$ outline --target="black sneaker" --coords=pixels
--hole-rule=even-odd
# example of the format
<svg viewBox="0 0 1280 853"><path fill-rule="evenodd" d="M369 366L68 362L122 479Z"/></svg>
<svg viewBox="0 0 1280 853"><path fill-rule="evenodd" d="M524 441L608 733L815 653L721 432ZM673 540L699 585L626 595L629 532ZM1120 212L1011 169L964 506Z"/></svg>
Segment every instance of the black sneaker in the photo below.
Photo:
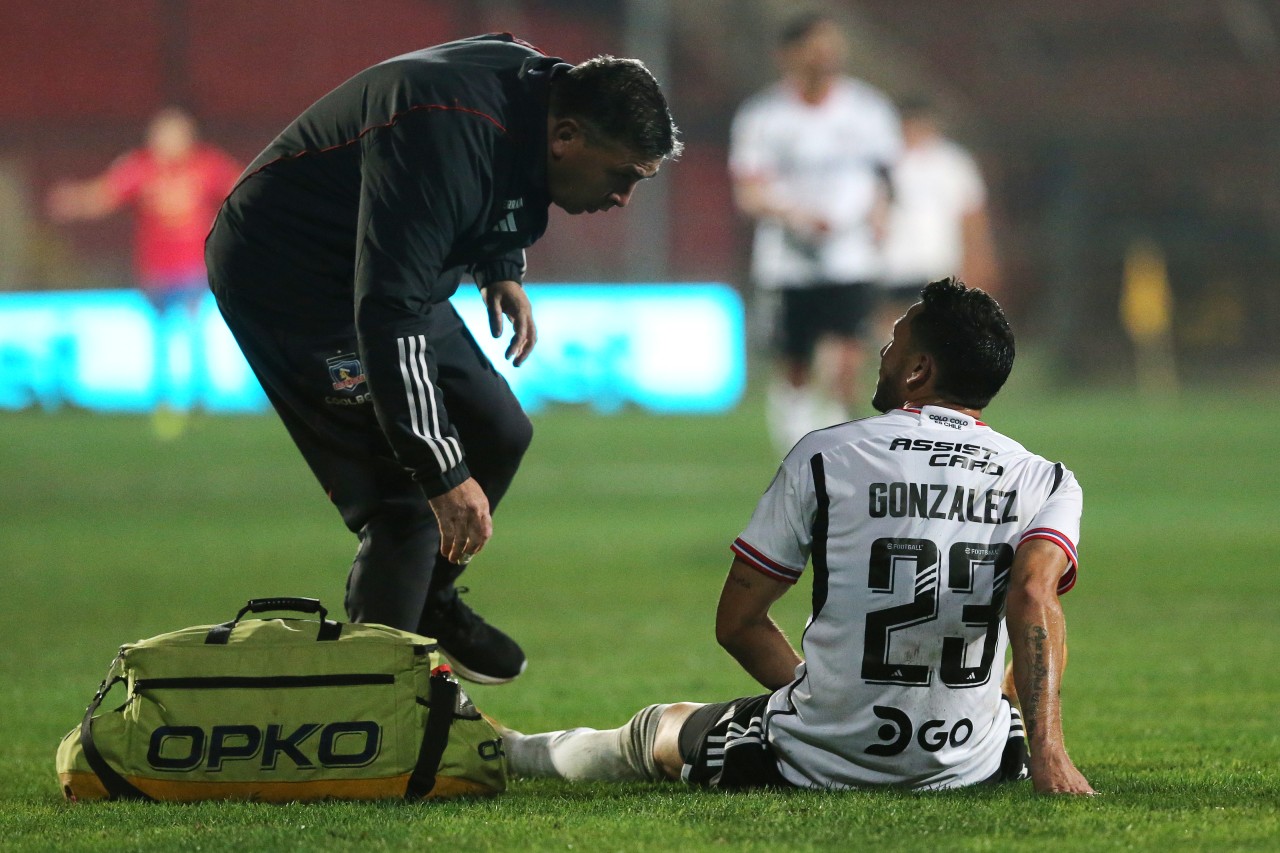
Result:
<svg viewBox="0 0 1280 853"><path fill-rule="evenodd" d="M447 596L428 602L420 628L420 632L437 640L440 649L457 675L480 684L501 684L513 680L525 670L527 663L524 653L516 642L500 630L490 625L462 601L458 594L470 591L466 586L448 591Z"/></svg>

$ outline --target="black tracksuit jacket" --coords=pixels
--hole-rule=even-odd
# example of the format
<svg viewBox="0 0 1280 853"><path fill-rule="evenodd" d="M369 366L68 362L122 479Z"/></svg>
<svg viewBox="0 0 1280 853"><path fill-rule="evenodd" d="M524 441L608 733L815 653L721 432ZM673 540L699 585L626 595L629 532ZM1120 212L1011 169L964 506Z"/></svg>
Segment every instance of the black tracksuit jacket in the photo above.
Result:
<svg viewBox="0 0 1280 853"><path fill-rule="evenodd" d="M311 329L326 336L354 325L359 353L382 429L398 457L430 495L442 493L470 476L460 453L443 453L437 408L442 408L427 329L428 318L452 295L467 271L481 287L494 280L523 280L524 250L542 235L547 224L546 129L549 81L568 66L505 34L468 38L396 57L361 72L313 104L254 160L222 206L205 247L211 286L225 307L265 316L295 332Z"/></svg>

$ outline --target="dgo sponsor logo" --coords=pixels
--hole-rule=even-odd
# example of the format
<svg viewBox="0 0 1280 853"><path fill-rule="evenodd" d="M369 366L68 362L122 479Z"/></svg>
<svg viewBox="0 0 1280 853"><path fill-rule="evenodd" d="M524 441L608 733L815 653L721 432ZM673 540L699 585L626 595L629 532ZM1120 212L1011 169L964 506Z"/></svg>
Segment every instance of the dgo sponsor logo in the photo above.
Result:
<svg viewBox="0 0 1280 853"><path fill-rule="evenodd" d="M282 724L254 725L215 725L207 730L196 726L161 726L152 732L147 756L148 764L157 770L177 772L201 769L213 772L222 770L229 761L253 761L263 770L302 768L349 768L366 766L377 758L380 752L382 729L375 721L304 723L287 732Z"/></svg>
<svg viewBox="0 0 1280 853"><path fill-rule="evenodd" d="M888 706L874 706L872 710L876 717L887 721L878 728L877 735L884 743L872 744L865 749L867 753L880 756L891 756L904 752L911 744L914 726L909 716L899 709ZM973 724L968 718L962 718L954 723L943 720L927 720L915 731L917 744L927 752L936 752L947 746L958 747L967 742L973 734Z"/></svg>

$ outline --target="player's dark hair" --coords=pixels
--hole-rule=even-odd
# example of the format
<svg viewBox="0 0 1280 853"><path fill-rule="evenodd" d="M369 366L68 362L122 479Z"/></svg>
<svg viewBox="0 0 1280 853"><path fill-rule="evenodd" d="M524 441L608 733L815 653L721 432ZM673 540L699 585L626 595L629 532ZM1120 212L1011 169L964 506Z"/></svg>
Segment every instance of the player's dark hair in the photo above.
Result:
<svg viewBox="0 0 1280 853"><path fill-rule="evenodd" d="M666 99L652 73L638 60L602 55L577 65L555 78L551 90L550 113L557 118L574 118L583 123L589 138L619 144L644 159L654 160L679 157L683 147Z"/></svg>
<svg viewBox="0 0 1280 853"><path fill-rule="evenodd" d="M778 47L785 49L804 41L820 27L827 24L835 23L835 19L830 14L815 10L809 10L796 14L787 20L778 32L777 43Z"/></svg>
<svg viewBox="0 0 1280 853"><path fill-rule="evenodd" d="M929 283L921 292L922 308L911 322L912 341L915 346L932 356L938 369L935 387L939 395L956 404L973 409L983 409L1003 386L1011 370L1015 354L1014 336L1002 309L994 299L982 290L968 287L953 277Z"/></svg>

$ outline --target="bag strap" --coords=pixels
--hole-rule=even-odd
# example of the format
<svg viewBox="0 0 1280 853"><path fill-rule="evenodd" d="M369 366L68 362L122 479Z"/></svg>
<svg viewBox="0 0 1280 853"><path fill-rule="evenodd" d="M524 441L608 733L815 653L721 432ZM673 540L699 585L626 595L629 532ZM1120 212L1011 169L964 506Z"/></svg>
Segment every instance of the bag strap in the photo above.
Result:
<svg viewBox="0 0 1280 853"><path fill-rule="evenodd" d="M151 798L129 782L108 763L97 747L94 739L92 725L93 716L114 684L127 680L123 675L114 674L117 667L122 661L123 653L112 662L106 677L100 685L85 713L80 728L80 744L87 762L106 790L110 799L151 800Z"/></svg>
<svg viewBox="0 0 1280 853"><path fill-rule="evenodd" d="M206 635L205 644L214 645L227 645L232 631L243 617L249 612L258 613L270 611L284 610L319 614L320 620L316 641L332 641L340 638L342 627L341 623L327 619L328 612L318 599L297 597L277 597L250 599L233 620L213 626Z"/></svg>
<svg viewBox="0 0 1280 853"><path fill-rule="evenodd" d="M440 667L429 679L428 715L417 762L408 782L404 797L408 800L419 799L427 795L435 785L436 774L448 742L449 731L453 721L457 704L459 685L450 677L448 668Z"/></svg>

